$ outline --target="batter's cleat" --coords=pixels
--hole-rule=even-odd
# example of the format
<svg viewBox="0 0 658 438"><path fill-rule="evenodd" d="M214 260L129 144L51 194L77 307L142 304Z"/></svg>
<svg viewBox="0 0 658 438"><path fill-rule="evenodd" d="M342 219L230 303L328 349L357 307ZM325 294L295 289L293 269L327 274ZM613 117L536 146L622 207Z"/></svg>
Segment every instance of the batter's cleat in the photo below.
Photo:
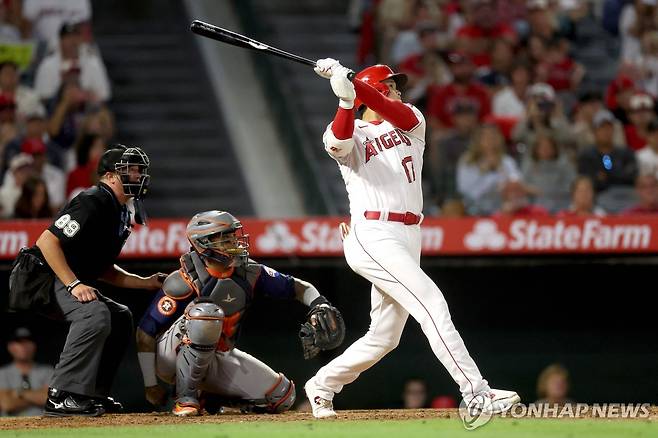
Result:
<svg viewBox="0 0 658 438"><path fill-rule="evenodd" d="M468 402L474 399L478 399L475 402L483 409L488 411L492 414L499 414L507 411L522 400L516 392L496 389L491 389L489 390L480 392L480 393L466 401Z"/></svg>
<svg viewBox="0 0 658 438"><path fill-rule="evenodd" d="M334 410L332 400L324 398L320 395L317 387L312 377L304 386L306 394L312 408L312 413L315 418L320 419L336 418L337 414Z"/></svg>
<svg viewBox="0 0 658 438"><path fill-rule="evenodd" d="M48 393L48 397L44 409L44 416L51 417L69 417L73 416L94 417L101 416L106 412L102 405L97 404L96 400L90 397L66 392L53 388L49 388Z"/></svg>
<svg viewBox="0 0 658 438"><path fill-rule="evenodd" d="M94 399L96 404L101 405L104 409L106 413L122 413L124 410L122 403L118 402L114 398L110 397L98 397Z"/></svg>
<svg viewBox="0 0 658 438"><path fill-rule="evenodd" d="M200 408L198 404L191 403L185 402L176 402L172 410L172 414L176 416L182 417L193 416L198 416L200 413Z"/></svg>

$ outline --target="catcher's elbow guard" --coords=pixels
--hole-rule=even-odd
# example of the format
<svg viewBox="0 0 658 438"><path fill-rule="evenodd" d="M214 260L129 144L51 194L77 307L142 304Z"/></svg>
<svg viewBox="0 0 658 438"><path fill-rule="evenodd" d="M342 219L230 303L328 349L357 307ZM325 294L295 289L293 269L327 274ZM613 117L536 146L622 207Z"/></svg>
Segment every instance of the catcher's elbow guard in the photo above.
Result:
<svg viewBox="0 0 658 438"><path fill-rule="evenodd" d="M194 291L183 277L180 271L175 271L167 276L163 284L162 289L167 296L176 300L182 300L188 298Z"/></svg>
<svg viewBox="0 0 658 438"><path fill-rule="evenodd" d="M275 385L265 393L265 399L267 403L266 411L270 413L281 413L287 411L294 405L296 398L296 394L294 382L288 379L283 373L279 373L279 377Z"/></svg>

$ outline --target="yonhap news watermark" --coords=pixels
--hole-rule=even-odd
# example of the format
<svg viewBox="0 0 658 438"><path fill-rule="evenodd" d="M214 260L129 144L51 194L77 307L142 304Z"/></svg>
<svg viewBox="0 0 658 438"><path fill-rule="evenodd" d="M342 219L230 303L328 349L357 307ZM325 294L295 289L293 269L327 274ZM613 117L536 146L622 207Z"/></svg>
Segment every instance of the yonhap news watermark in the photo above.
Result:
<svg viewBox="0 0 658 438"><path fill-rule="evenodd" d="M547 403L537 403L523 404L519 403L514 405L507 411L500 414L502 418L598 418L618 419L625 418L648 418L651 413L649 403L631 403L627 404L623 403L596 403L592 404L576 403L568 403L563 405Z"/></svg>
<svg viewBox="0 0 658 438"><path fill-rule="evenodd" d="M493 414L491 404L487 399L475 400L467 404L462 401L459 409L459 413L464 425L467 430L472 430L485 425L494 417L520 419L524 418L561 419L588 418L623 419L648 419L651 415L651 403L596 403L592 404L578 403L557 404L551 403L533 403L527 404L517 403L507 410L498 414Z"/></svg>

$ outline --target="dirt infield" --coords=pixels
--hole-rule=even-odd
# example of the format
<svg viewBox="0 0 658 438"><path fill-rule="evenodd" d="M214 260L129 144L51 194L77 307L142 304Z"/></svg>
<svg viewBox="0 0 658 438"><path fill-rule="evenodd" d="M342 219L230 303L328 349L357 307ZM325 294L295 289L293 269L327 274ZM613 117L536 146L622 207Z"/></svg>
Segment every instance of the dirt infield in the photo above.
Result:
<svg viewBox="0 0 658 438"><path fill-rule="evenodd" d="M106 415L96 418L57 418L35 417L0 418L0 430L56 428L68 428L125 426L187 424L194 423L199 424L210 423L245 422L265 421L278 422L288 422L307 421L312 419L311 414L306 412L289 412L277 415L245 414L235 411L228 411L219 415L207 415L191 418L183 418L175 417L167 413L151 413ZM458 419L459 415L457 409L430 409L410 410L395 409L391 410L360 410L338 411L338 421L371 420L407 420L449 418ZM658 421L658 407L654 406L650 408L650 421Z"/></svg>

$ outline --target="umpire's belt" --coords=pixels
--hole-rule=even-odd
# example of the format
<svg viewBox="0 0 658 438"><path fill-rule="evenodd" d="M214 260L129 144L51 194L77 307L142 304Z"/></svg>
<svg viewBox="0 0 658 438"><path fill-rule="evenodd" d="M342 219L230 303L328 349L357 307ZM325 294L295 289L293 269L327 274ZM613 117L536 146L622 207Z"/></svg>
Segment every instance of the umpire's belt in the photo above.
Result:
<svg viewBox="0 0 658 438"><path fill-rule="evenodd" d="M421 216L415 214L411 212L401 213L396 212L370 211L365 211L364 215L367 220L380 220L387 221L398 222L402 223L406 225L415 225L421 223Z"/></svg>

